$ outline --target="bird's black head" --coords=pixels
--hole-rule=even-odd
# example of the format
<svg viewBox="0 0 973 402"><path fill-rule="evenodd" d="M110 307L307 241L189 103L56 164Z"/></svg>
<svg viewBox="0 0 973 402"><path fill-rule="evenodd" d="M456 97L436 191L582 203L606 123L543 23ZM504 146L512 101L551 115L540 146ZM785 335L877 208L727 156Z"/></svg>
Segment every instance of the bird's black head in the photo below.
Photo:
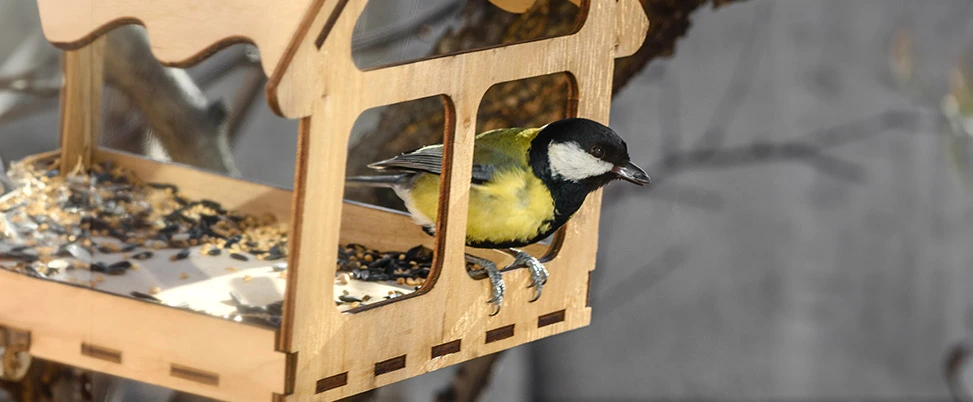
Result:
<svg viewBox="0 0 973 402"><path fill-rule="evenodd" d="M530 159L535 173L551 187L555 185L567 185L584 190L585 195L616 179L623 179L639 185L650 184L650 179L644 171L630 161L626 143L610 128L592 120L580 118L568 118L551 123L544 127L531 144Z"/></svg>

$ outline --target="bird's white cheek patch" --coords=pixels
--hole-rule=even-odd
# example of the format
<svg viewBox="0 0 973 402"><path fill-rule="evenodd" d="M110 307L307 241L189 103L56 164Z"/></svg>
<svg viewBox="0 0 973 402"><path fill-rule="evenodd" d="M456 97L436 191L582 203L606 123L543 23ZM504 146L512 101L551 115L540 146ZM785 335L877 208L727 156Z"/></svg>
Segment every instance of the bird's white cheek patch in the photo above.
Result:
<svg viewBox="0 0 973 402"><path fill-rule="evenodd" d="M581 149L576 143L572 142L566 143L551 143L548 150L550 165L554 174L562 177L567 180L578 181L591 177L598 176L607 173L612 170L613 165L603 160L597 158Z"/></svg>

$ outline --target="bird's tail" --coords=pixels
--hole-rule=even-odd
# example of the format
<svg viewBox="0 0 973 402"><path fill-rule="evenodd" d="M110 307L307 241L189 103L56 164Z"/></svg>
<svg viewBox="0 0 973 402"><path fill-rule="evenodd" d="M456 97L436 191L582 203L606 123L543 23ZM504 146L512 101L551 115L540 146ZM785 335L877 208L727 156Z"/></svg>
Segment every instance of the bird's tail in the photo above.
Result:
<svg viewBox="0 0 973 402"><path fill-rule="evenodd" d="M408 174L400 174L396 175L363 176L346 177L346 184L369 187L374 187L391 188L406 181L410 175Z"/></svg>

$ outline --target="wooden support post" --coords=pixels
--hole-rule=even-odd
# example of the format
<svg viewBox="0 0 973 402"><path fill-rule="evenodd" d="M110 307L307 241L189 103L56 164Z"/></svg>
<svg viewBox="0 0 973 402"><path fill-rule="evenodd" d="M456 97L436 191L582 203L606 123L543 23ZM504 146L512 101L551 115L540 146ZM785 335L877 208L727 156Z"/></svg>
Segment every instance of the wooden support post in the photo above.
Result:
<svg viewBox="0 0 973 402"><path fill-rule="evenodd" d="M93 153L99 142L101 126L101 95L103 87L103 69L105 38L101 36L88 45L76 50L64 51L62 63L64 83L61 94L61 116L60 127L61 161L60 172L64 175L77 168L79 164L85 168L89 167Z"/></svg>

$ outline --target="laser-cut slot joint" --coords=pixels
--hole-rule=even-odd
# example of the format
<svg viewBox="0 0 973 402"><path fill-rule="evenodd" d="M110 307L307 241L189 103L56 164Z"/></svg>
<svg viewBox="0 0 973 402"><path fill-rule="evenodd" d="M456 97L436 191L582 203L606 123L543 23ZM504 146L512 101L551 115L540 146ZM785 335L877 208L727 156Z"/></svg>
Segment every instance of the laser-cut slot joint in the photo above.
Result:
<svg viewBox="0 0 973 402"><path fill-rule="evenodd" d="M562 310L542 315L538 317L538 328L544 327L550 325L561 322L565 321L566 310L562 309Z"/></svg>
<svg viewBox="0 0 973 402"><path fill-rule="evenodd" d="M215 373L205 371L186 366L175 364L170 364L170 376L207 385L218 386L219 384L219 375Z"/></svg>
<svg viewBox="0 0 973 402"><path fill-rule="evenodd" d="M119 364L122 364L122 352L117 350L94 345L86 343L81 343L81 354L93 358Z"/></svg>
<svg viewBox="0 0 973 402"><path fill-rule="evenodd" d="M316 384L316 395L332 389L347 385L348 379L348 371L340 374L335 375L318 380Z"/></svg>
<svg viewBox="0 0 973 402"><path fill-rule="evenodd" d="M510 324L510 325L502 327L487 331L486 336L485 343L490 343L501 340L509 338L514 336L514 330L515 324Z"/></svg>
<svg viewBox="0 0 973 402"><path fill-rule="evenodd" d="M587 307L591 307L590 299L591 293L591 277L592 271L588 271L588 277L586 285L586 291L585 306Z"/></svg>
<svg viewBox="0 0 973 402"><path fill-rule="evenodd" d="M431 358L435 358L458 352L461 350L461 340L457 340L449 342L431 347Z"/></svg>
<svg viewBox="0 0 973 402"><path fill-rule="evenodd" d="M377 376L404 368L406 365L406 354L398 357L379 362L375 364L374 375Z"/></svg>
<svg viewBox="0 0 973 402"><path fill-rule="evenodd" d="M296 377L296 370L298 358L298 352L293 352L286 355L285 366L285 386L284 395L289 395L294 393L294 385Z"/></svg>

